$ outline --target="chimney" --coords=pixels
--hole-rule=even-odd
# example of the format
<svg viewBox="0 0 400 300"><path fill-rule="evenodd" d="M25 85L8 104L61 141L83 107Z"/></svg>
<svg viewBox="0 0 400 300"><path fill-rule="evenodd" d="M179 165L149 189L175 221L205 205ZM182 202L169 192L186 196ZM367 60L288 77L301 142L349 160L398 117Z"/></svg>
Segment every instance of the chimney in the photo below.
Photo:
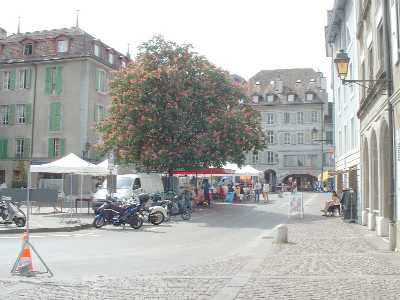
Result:
<svg viewBox="0 0 400 300"><path fill-rule="evenodd" d="M282 79L278 77L275 81L274 84L275 92L279 94L283 93L283 83Z"/></svg>
<svg viewBox="0 0 400 300"><path fill-rule="evenodd" d="M7 37L7 33L5 29L4 31L4 29L0 27L0 39L6 39Z"/></svg>

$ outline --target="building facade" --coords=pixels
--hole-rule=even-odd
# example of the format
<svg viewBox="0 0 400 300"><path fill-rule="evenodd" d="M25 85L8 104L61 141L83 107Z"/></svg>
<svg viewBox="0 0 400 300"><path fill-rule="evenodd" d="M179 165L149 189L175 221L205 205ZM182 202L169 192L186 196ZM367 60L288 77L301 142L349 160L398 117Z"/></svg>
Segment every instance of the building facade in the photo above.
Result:
<svg viewBox="0 0 400 300"><path fill-rule="evenodd" d="M334 166L333 157L333 118L328 116L332 111L332 106L329 110L326 88L326 81L322 73L309 69L284 69L280 70L265 70L258 73L249 80L249 92L253 106L261 115L261 123L266 135L267 149L256 154L249 153L247 158L249 164L264 172L264 180L274 188L282 183L288 184L289 177L296 180L299 188L303 190L312 190L318 180L326 178L325 186L334 184L327 180L330 172Z"/></svg>
<svg viewBox="0 0 400 300"><path fill-rule="evenodd" d="M116 70L126 65L130 59L78 28L69 28L22 33L7 36L6 30L0 29L0 183L4 182L10 187L19 185L30 162L37 163L50 161L71 152L88 159L96 159L96 154L92 146L100 140L95 125L105 116L106 108L110 101L107 92L107 83L110 78L112 70Z"/></svg>
<svg viewBox="0 0 400 300"><path fill-rule="evenodd" d="M340 194L343 190L351 189L357 193L359 207L361 208L361 200L362 191L361 187L360 146L360 121L357 115L359 107L359 85L343 85L336 73L335 65L333 61L337 52L343 49L352 58L352 62L349 64L348 79L354 79L359 77L358 70L358 55L356 5L356 1L350 0L335 0L333 9L328 12L328 17L326 29L326 48L327 56L332 58L331 73L332 80L331 85L333 100L335 107L335 132L336 150L335 152L337 192Z"/></svg>

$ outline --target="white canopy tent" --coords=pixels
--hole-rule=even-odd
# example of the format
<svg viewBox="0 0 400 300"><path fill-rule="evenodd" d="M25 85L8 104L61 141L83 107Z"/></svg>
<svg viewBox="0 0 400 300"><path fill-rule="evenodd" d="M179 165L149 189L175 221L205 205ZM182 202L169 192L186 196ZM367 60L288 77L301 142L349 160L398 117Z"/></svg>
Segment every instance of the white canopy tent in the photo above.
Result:
<svg viewBox="0 0 400 300"><path fill-rule="evenodd" d="M109 159L105 159L105 160L98 164L96 166L101 168L107 172L107 174L110 174L110 168L111 170L111 174L113 175L117 175L118 171L118 166L112 166L110 167Z"/></svg>
<svg viewBox="0 0 400 300"><path fill-rule="evenodd" d="M262 175L262 171L260 171L249 165L246 165L235 172L235 175L238 176L258 176Z"/></svg>

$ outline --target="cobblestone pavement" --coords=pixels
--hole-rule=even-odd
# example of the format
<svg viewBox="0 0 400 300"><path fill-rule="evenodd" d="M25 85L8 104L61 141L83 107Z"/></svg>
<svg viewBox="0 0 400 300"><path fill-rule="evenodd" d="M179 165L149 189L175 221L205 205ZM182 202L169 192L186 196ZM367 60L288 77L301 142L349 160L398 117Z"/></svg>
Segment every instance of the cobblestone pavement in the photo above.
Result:
<svg viewBox="0 0 400 300"><path fill-rule="evenodd" d="M273 244L268 251L259 251L272 242L269 235L264 237L255 247L254 253L241 254L221 260L210 259L207 264L182 266L173 272L159 272L148 275L123 275L123 269L119 277L100 276L80 281L65 281L40 279L12 280L0 280L0 299L22 300L27 299L165 299L313 299L400 299L400 255L384 249L385 243L364 227L357 225L344 223L340 218L328 218L320 216L320 209L323 199L318 195L308 202L307 213L303 220L293 218L288 221L289 244Z"/></svg>
<svg viewBox="0 0 400 300"><path fill-rule="evenodd" d="M384 241L374 236L375 232L371 233L359 225L345 223L339 218L328 218L320 216L317 211L318 205L313 205L314 214L305 216L305 220L292 220L288 225L290 242L286 244L274 244L272 255L268 255L256 270L245 286L241 288L235 299L400 299L400 254L384 250ZM376 247L376 242L383 244L383 247Z"/></svg>

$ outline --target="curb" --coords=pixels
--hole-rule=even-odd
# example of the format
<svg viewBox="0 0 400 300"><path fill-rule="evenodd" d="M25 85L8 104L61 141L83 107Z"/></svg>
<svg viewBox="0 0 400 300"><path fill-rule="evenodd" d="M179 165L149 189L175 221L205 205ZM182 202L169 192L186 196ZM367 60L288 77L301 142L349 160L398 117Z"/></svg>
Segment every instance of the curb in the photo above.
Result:
<svg viewBox="0 0 400 300"><path fill-rule="evenodd" d="M90 228L94 225L90 224L85 224L73 226L60 227L46 228L47 227L41 228L33 228L29 229L30 234L31 233L48 232L68 232L81 230ZM14 228L12 229L0 230L0 235L3 234L12 234L21 233L25 232L25 228Z"/></svg>

